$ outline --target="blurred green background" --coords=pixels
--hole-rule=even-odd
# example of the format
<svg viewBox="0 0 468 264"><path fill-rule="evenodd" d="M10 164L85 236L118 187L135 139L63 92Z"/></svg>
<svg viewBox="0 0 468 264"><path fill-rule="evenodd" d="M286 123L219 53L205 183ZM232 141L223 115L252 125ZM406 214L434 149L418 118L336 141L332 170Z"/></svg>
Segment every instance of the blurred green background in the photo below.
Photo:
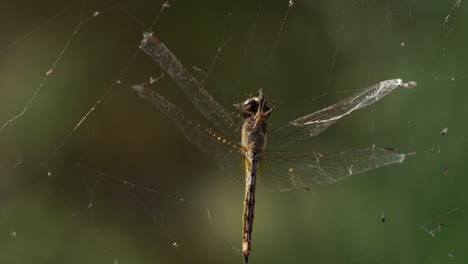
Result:
<svg viewBox="0 0 468 264"><path fill-rule="evenodd" d="M294 6L288 8L288 1L169 1L152 29L188 68L200 79L204 79L220 45L227 41L206 80L206 88L228 109L262 87L267 97L276 102L277 107L270 121L273 127L299 116L320 109L378 81L394 78L418 81L418 87L412 90L398 89L376 104L354 113L300 147L311 152L377 146L398 148L403 153L417 152L402 164L389 166L330 185L312 187L310 191L275 193L258 190L251 263L467 263L468 201L465 160L468 141L467 68L468 20L466 3L458 1L294 1ZM0 263L241 263L240 248L243 186L233 181L203 153L186 141L174 125L135 94L130 87L161 75L161 70L146 54L137 50L140 40L158 14L164 1L16 1L4 0L1 5L0 80L0 125L7 124L0 132ZM201 117L169 77L152 86L196 119ZM440 133L444 127L450 128L444 137Z"/></svg>

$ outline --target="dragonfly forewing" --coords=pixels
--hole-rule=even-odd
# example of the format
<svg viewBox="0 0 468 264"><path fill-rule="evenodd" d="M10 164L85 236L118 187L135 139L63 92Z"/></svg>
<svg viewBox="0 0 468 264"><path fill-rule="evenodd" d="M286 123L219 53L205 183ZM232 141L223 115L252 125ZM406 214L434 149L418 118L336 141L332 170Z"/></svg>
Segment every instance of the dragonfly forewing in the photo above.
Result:
<svg viewBox="0 0 468 264"><path fill-rule="evenodd" d="M343 100L335 104L320 110L291 121L283 126L274 131L270 135L269 144L287 145L291 143L310 138L319 134L342 118L350 114L354 111L370 105L378 101L397 88L400 87L412 88L416 86L415 82L404 83L401 79L392 79L390 80L382 81L371 86L350 97Z"/></svg>
<svg viewBox="0 0 468 264"><path fill-rule="evenodd" d="M234 117L212 97L199 81L189 72L177 58L167 47L167 46L151 33L145 33L144 38L141 43L140 48L154 59L159 65L175 82L199 111L216 126L218 132L228 135L232 134L235 129Z"/></svg>

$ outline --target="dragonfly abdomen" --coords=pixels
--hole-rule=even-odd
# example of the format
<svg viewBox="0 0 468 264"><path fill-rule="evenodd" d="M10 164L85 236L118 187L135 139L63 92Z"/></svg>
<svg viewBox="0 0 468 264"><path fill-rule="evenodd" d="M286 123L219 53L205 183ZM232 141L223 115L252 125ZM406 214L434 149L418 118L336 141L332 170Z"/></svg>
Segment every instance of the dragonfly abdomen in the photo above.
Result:
<svg viewBox="0 0 468 264"><path fill-rule="evenodd" d="M243 215L243 222L242 251L244 259L244 263L247 264L251 249L251 243L253 227L254 216L255 198L256 180L258 164L259 159L255 158L251 159L247 157L251 156L253 157L257 156L256 153L250 152L245 154L247 154L245 159L246 177L245 193Z"/></svg>

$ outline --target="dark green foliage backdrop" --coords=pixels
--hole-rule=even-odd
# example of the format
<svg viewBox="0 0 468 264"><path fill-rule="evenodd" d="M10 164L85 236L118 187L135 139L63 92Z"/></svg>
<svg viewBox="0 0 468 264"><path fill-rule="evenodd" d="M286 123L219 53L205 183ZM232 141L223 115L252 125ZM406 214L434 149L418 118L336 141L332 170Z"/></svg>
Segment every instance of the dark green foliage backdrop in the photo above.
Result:
<svg viewBox="0 0 468 264"><path fill-rule="evenodd" d="M219 55L204 85L221 104L234 111L233 103L238 103L261 87L277 106L271 120L272 128L298 116L323 108L377 81L394 78L418 81L418 88L411 90L399 89L371 107L359 111L339 122L318 137L296 147L310 152L375 146L396 148L405 153L416 152L405 163L386 167L331 185L285 193L270 193L259 189L251 263L466 263L468 196L465 191L467 170L464 166L468 142L467 67L467 6L463 1L294 1L294 6L288 7L288 1L169 1L151 29L199 79L205 78L215 55ZM137 96L130 87L161 75L161 69L142 52L137 52L142 35L157 16L164 2L156 1L6 1L1 3L0 81L0 154L0 263L242 263L239 255L243 185L233 181L207 157L185 140L174 125ZM171 80L166 78L152 86L197 120L200 116ZM441 130L447 127L449 132L441 137ZM220 53L216 50L228 40Z"/></svg>

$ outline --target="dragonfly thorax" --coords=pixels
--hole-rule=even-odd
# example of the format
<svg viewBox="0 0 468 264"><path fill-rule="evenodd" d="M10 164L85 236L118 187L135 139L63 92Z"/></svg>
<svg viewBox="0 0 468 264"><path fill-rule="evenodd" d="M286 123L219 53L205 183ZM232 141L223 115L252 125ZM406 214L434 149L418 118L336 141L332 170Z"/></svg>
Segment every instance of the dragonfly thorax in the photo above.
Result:
<svg viewBox="0 0 468 264"><path fill-rule="evenodd" d="M270 115L272 109L267 106L267 100L263 97L262 90L259 91L259 96L250 98L245 101L240 105L240 109L244 119L242 130L242 146L246 154L252 158L261 158L266 142L267 128L267 122L266 122Z"/></svg>
<svg viewBox="0 0 468 264"><path fill-rule="evenodd" d="M242 131L242 141L241 143L245 153L246 153L249 158L259 158L261 157L266 144L267 128L267 122L261 122L260 125L256 125L256 120L252 118L248 118L244 120Z"/></svg>

